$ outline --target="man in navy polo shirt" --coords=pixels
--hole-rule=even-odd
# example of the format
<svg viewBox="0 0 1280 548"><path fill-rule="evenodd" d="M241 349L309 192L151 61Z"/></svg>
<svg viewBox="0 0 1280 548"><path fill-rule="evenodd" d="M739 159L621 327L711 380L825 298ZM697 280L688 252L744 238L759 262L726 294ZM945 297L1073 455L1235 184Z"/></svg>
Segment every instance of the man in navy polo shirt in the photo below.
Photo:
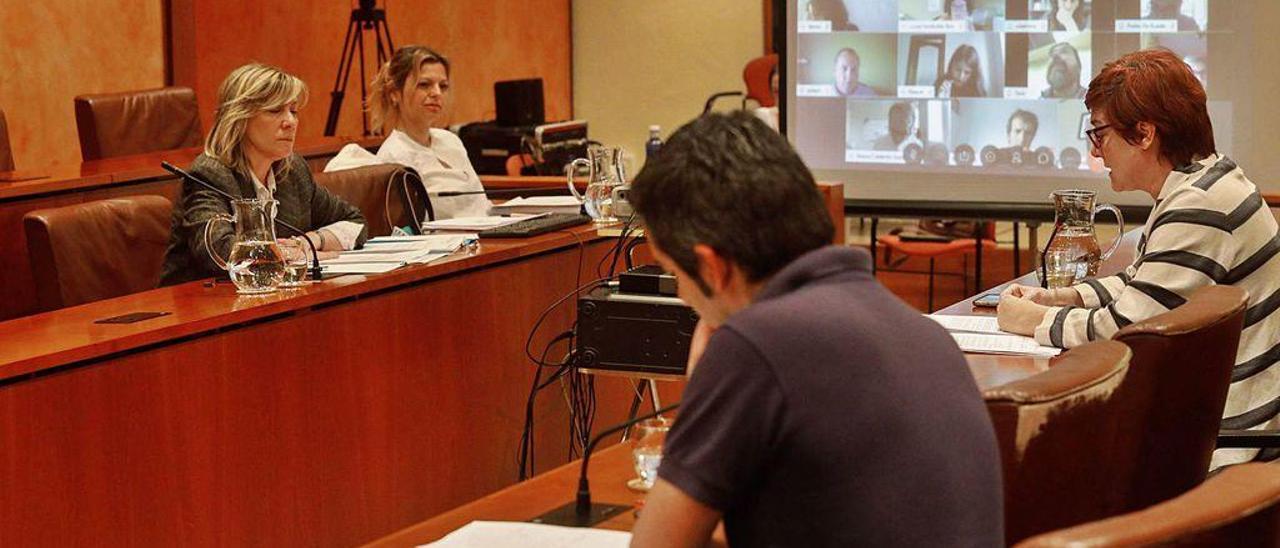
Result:
<svg viewBox="0 0 1280 548"><path fill-rule="evenodd" d="M995 546L1003 544L1001 476L997 446L985 407L962 354L944 330L897 299L874 280L867 251L829 245L833 228L811 174L785 139L747 113L703 116L677 131L634 181L631 196L660 264L677 275L680 295L703 317L694 336L691 363L695 363L680 412L667 441L659 475L634 530L633 546L701 546L722 518L731 546Z"/></svg>

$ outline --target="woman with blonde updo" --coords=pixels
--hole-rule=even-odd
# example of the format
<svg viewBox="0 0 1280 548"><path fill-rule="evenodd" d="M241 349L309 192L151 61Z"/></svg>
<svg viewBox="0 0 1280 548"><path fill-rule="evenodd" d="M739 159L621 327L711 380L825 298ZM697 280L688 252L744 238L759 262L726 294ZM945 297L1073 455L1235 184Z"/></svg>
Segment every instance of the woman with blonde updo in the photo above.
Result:
<svg viewBox="0 0 1280 548"><path fill-rule="evenodd" d="M306 161L292 152L298 127L297 111L307 100L307 86L299 79L275 67L253 63L236 69L220 84L214 122L206 140L204 153L195 159L190 169L193 174L233 196L278 201L277 218L305 231L305 236L322 252L333 252L356 248L366 239L365 220L357 208L315 185ZM168 285L204 278L222 276L223 272L211 258L203 236L206 224L218 213L232 214L229 201L213 191L184 180L180 197L173 214L171 237L162 271L161 284ZM219 225L210 238L220 257L228 256L235 229L227 225ZM292 234L279 234L282 238L296 236Z"/></svg>
<svg viewBox="0 0 1280 548"><path fill-rule="evenodd" d="M438 196L439 192L483 192L483 187L469 160L461 140L451 132L434 127L441 119L450 98L450 63L444 56L424 46L411 45L399 48L373 81L369 107L375 127L379 127L388 135L376 154L379 159L412 167L420 174L428 190L436 218L441 219L487 215L492 205L484 194Z"/></svg>

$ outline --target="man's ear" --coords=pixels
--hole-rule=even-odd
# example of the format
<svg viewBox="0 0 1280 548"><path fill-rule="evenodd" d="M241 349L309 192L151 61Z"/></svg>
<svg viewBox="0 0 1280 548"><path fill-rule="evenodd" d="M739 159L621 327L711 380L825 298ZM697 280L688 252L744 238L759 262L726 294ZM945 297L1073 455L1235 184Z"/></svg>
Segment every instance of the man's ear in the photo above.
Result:
<svg viewBox="0 0 1280 548"><path fill-rule="evenodd" d="M693 251L698 261L698 275L709 288L715 293L720 293L730 284L733 273L731 266L728 260L706 244L694 244Z"/></svg>

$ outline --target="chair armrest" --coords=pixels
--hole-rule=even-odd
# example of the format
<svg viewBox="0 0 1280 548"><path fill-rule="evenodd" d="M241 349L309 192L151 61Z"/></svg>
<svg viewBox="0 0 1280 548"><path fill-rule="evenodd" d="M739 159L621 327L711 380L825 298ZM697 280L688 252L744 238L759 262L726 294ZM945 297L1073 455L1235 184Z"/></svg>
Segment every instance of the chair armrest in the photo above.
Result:
<svg viewBox="0 0 1280 548"><path fill-rule="evenodd" d="M1220 430L1217 440L1217 449L1234 448L1280 448L1280 430Z"/></svg>

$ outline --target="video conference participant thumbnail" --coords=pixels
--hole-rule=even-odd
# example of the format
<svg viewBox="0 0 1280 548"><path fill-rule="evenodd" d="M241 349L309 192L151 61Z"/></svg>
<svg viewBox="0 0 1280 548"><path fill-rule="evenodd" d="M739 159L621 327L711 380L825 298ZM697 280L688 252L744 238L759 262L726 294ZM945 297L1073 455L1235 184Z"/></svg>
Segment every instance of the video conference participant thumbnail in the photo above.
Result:
<svg viewBox="0 0 1280 548"><path fill-rule="evenodd" d="M797 77L796 94L800 97L846 97L861 98L894 95L896 84L896 40L892 34L844 34L840 35L802 35L798 41Z"/></svg>
<svg viewBox="0 0 1280 548"><path fill-rule="evenodd" d="M1197 33L1209 30L1209 0L1118 0L1115 27L1117 33Z"/></svg>
<svg viewBox="0 0 1280 548"><path fill-rule="evenodd" d="M989 31L1001 28L1005 17L1005 0L942 0L941 4L934 0L898 0L900 18L897 31L907 33L919 33Z"/></svg>
<svg viewBox="0 0 1280 548"><path fill-rule="evenodd" d="M1002 35L995 33L949 33L951 34L900 35L898 39L898 96L906 98L969 98L1002 96L1004 67Z"/></svg>
<svg viewBox="0 0 1280 548"><path fill-rule="evenodd" d="M730 546L923 546L941 543L957 546L997 546L1003 544L1001 471L995 437L984 405L963 356L945 330L908 307L875 280L868 251L830 244L832 227L809 170L782 137L746 113L701 116L672 135L656 162L648 162L632 184L632 198L659 263L676 274L679 295L701 315L691 348L692 371L681 410L668 437L658 477L633 531L632 547L703 546L722 519Z"/></svg>
<svg viewBox="0 0 1280 548"><path fill-rule="evenodd" d="M1044 18L1048 23L1048 30L1054 32L1081 32L1089 29L1092 2L1088 0L1049 0L1049 10L1044 14ZM1032 7L1037 4L1036 0L1031 0Z"/></svg>
<svg viewBox="0 0 1280 548"><path fill-rule="evenodd" d="M802 0L799 11L800 17L798 23L800 32L897 32L897 14L895 2L880 0Z"/></svg>
<svg viewBox="0 0 1280 548"><path fill-rule="evenodd" d="M1068 41L1052 42L1054 35L1050 34L1038 35L1034 37L1033 46L1028 56L1027 90L1030 96L1034 96L1038 92L1039 97L1047 99L1070 99L1083 100L1086 90L1085 83L1091 76L1091 45L1092 37L1088 32L1072 36Z"/></svg>
<svg viewBox="0 0 1280 548"><path fill-rule="evenodd" d="M951 132L948 142L952 148L956 165L963 167L980 167L984 169L1021 169L1025 168L1060 169L1069 172L1089 167L1083 158L1087 149L1083 136L1078 133L1080 121L1085 113L1082 103L1075 101L1056 102L1033 100L960 100L952 102L950 122ZM972 157L961 151L977 151L976 157Z"/></svg>
<svg viewBox="0 0 1280 548"><path fill-rule="evenodd" d="M945 102L939 101L880 100L849 102L846 124L846 142L845 161L849 163L878 164L924 164L942 166L948 162L946 145L944 141L947 111Z"/></svg>

